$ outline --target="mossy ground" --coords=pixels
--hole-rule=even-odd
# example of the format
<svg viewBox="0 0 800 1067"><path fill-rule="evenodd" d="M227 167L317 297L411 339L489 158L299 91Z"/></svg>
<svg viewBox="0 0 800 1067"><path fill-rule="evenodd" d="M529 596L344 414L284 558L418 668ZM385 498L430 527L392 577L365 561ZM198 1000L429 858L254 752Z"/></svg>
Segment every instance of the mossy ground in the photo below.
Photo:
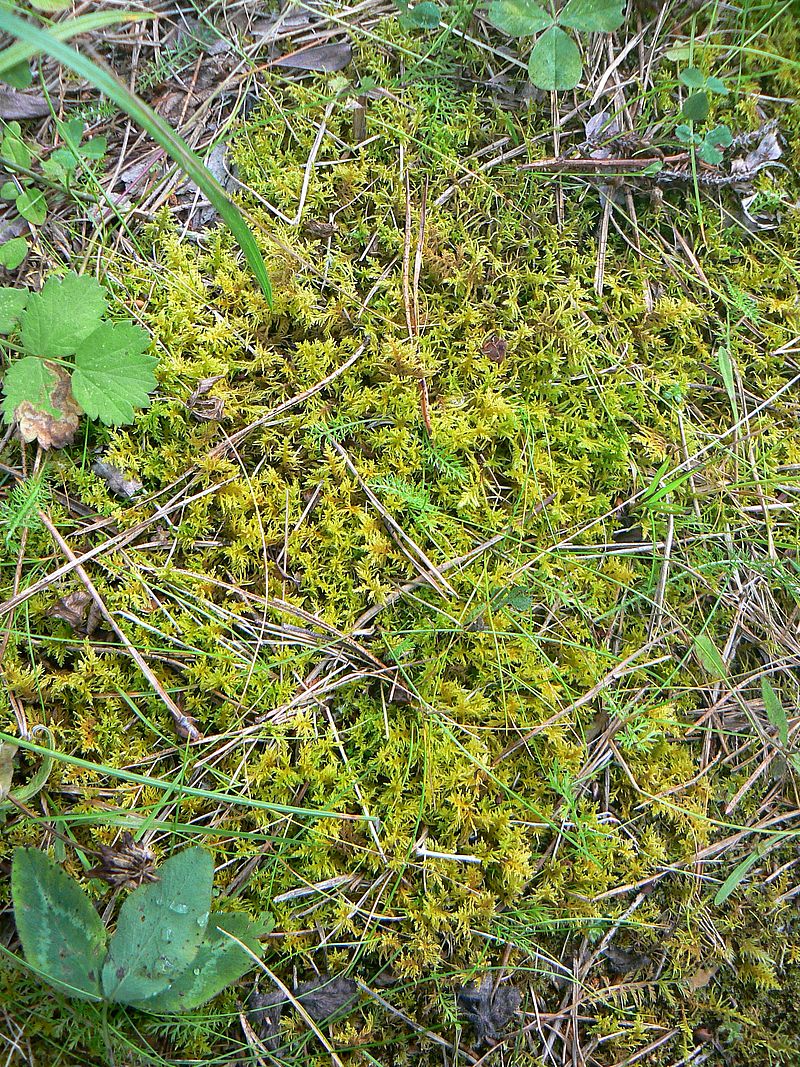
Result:
<svg viewBox="0 0 800 1067"><path fill-rule="evenodd" d="M505 136L539 156L551 116L545 102L511 113L467 82L477 56L462 47L460 76L412 77L399 87L395 46L420 47L389 22L357 55L358 74L393 90L368 102L366 143L353 146L351 96L321 78L289 85L275 77L264 103L237 132L233 154L271 271L276 300L269 309L225 235L179 236L165 214L152 227L146 262L110 261L108 282L152 331L160 358L158 397L127 431L88 427L84 449L48 458L52 517L78 554L109 534L66 510L58 491L113 520L113 531L143 530L87 564L105 602L205 739L185 748L163 704L102 625L86 638L51 613L56 600L83 587L73 572L17 609L3 672L29 723L48 722L62 750L97 766L58 765L38 819L11 819L0 847L48 841L48 821L77 842L67 866L81 873L81 847L113 840L122 826L150 829L160 856L191 840L214 849L221 898L233 881L239 906L274 912L277 932L266 963L286 981L318 972L388 980L379 994L419 1029L370 1000L331 1032L342 1063L451 1063L472 1037L457 1027L455 990L492 968L522 989L526 1027L495 1054L506 1063L537 1065L579 1043L588 1063L617 1064L653 1045L640 1063L672 1064L702 1045L707 1064L794 1064L800 1055L798 948L793 837L795 774L764 711L759 677L767 668L787 709L796 704L798 483L796 363L800 211L784 206L778 228L751 235L724 215L716 198L697 199L690 183L658 205L636 192L641 255L621 210L609 237L603 293L594 292L600 198L584 180L544 178L508 163L481 175L479 151ZM236 989L196 1016L179 1021L97 1010L43 991L20 966L0 971L0 1002L40 1064L87 1064L122 1063L257 1063L240 1033ZM748 86L789 99L799 86L790 68L754 56L718 117L737 131L757 125ZM765 193L794 202L800 109L793 103L778 113L788 170L760 179ZM264 811L180 796L179 783L341 816L277 818ZM90 469L94 450L145 484L147 496L118 505ZM62 564L45 530L30 528L22 588ZM282 1063L330 1063L330 1055L295 1022ZM197 420L187 401L207 378L225 411L221 422ZM320 123L325 123L300 226L278 221L263 201L292 218ZM759 847L765 855L722 904L713 900L728 874ZM648 959L621 977L598 950L607 944ZM641 502L655 476L687 462L693 475ZM651 107L674 108L674 65L664 64ZM136 771L175 785L167 792L114 779L109 769ZM785 25L763 50L796 55L800 32ZM327 378L360 349L350 368L283 414L273 410ZM694 644L702 634L728 659L724 680ZM734 404L720 369L720 347L732 353ZM640 527L639 546L614 538L626 521ZM1 571L10 596L15 560ZM98 904L112 900L95 881Z"/></svg>

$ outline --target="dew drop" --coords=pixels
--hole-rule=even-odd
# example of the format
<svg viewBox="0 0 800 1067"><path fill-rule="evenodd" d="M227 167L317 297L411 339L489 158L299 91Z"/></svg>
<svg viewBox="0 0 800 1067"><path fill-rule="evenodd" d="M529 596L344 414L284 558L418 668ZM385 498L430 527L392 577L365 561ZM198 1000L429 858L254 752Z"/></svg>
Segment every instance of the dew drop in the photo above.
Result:
<svg viewBox="0 0 800 1067"><path fill-rule="evenodd" d="M205 912L200 915L196 920L197 925L204 928L208 921L209 916L209 912Z"/></svg>
<svg viewBox="0 0 800 1067"><path fill-rule="evenodd" d="M189 909L187 904L177 902L169 903L169 910L177 914L182 915L186 915Z"/></svg>
<svg viewBox="0 0 800 1067"><path fill-rule="evenodd" d="M164 927L161 931L162 936L166 941L171 942L173 935L173 930L168 927Z"/></svg>
<svg viewBox="0 0 800 1067"><path fill-rule="evenodd" d="M201 974L201 969L198 967L195 968L193 968L193 973L196 977L197 976Z"/></svg>

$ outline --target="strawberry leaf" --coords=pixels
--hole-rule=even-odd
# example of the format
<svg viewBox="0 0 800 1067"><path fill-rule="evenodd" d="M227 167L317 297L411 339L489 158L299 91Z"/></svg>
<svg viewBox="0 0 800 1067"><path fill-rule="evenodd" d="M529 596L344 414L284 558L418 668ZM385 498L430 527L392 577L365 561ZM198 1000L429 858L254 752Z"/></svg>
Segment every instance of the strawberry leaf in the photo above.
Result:
<svg viewBox="0 0 800 1067"><path fill-rule="evenodd" d="M49 278L40 293L31 295L22 317L21 340L23 346L29 353L55 359L74 355L83 341L96 330L107 307L105 290L94 278L69 273L63 279Z"/></svg>
<svg viewBox="0 0 800 1067"><path fill-rule="evenodd" d="M2 384L4 393L3 408L6 422L12 423L17 408L26 401L38 409L54 415L61 414L51 405L50 396L57 382L57 375L43 360L29 356L13 362L5 373Z"/></svg>
<svg viewBox="0 0 800 1067"><path fill-rule="evenodd" d="M150 340L146 331L130 323L103 323L83 340L75 354L75 368L72 379L73 396L89 418L98 418L107 425L121 425L132 421L134 408L146 408L149 404L149 393L155 389L156 383L153 371L158 359L145 353Z"/></svg>
<svg viewBox="0 0 800 1067"><path fill-rule="evenodd" d="M1 287L0 292L0 334L9 334L18 323L29 296L28 290L14 287Z"/></svg>

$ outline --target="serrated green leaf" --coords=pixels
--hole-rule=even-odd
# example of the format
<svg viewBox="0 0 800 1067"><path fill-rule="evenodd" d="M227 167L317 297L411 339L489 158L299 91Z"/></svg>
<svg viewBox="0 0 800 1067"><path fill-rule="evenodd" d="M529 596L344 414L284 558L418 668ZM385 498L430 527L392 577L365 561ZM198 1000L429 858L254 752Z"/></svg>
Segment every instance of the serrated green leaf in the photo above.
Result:
<svg viewBox="0 0 800 1067"><path fill-rule="evenodd" d="M107 306L105 290L95 279L85 275L79 276L73 272L62 278L49 278L39 294L32 294L22 319L21 341L27 352L56 359L74 355L82 342L97 329Z"/></svg>
<svg viewBox="0 0 800 1067"><path fill-rule="evenodd" d="M488 9L487 16L490 23L502 32L513 37L522 37L540 32L553 25L553 18L546 10L533 0L493 0Z"/></svg>
<svg viewBox="0 0 800 1067"><path fill-rule="evenodd" d="M260 958L264 950L257 938L263 931L263 927L251 921L247 915L240 913L214 913L209 921L207 933L192 964L164 991L151 998L133 1003L133 1007L152 1012L181 1012L195 1009L216 995L247 972L254 964L254 959L226 934L230 934L248 947L253 954Z"/></svg>
<svg viewBox="0 0 800 1067"><path fill-rule="evenodd" d="M558 24L584 32L613 32L623 24L623 0L569 0L557 16Z"/></svg>
<svg viewBox="0 0 800 1067"><path fill-rule="evenodd" d="M769 680L765 676L762 680L762 696L768 721L776 728L780 742L784 747L788 744L788 733L789 727L788 718L778 695Z"/></svg>
<svg viewBox="0 0 800 1067"><path fill-rule="evenodd" d="M81 887L43 852L32 848L18 848L14 854L11 883L16 925L27 961L60 989L80 999L97 1000L101 999L100 974L106 946L106 931L99 916Z"/></svg>
<svg viewBox="0 0 800 1067"><path fill-rule="evenodd" d="M706 83L706 78L702 71L695 67L688 67L681 71L678 76L680 82L688 88L696 90L703 88Z"/></svg>
<svg viewBox="0 0 800 1067"><path fill-rule="evenodd" d="M720 681L725 680L728 674L727 667L719 651L710 637L705 634L700 634L695 637L693 644L693 651L708 674Z"/></svg>
<svg viewBox="0 0 800 1067"><path fill-rule="evenodd" d="M30 295L28 289L12 287L1 287L0 292L0 334L7 335L16 327Z"/></svg>
<svg viewBox="0 0 800 1067"><path fill-rule="evenodd" d="M0 245L0 265L9 270L14 270L22 264L28 252L28 241L23 237L17 237L9 240ZM5 332L0 329L0 333Z"/></svg>
<svg viewBox="0 0 800 1067"><path fill-rule="evenodd" d="M47 204L43 191L33 188L21 191L16 199L15 204L20 216L33 225L42 225L46 219L47 211Z"/></svg>
<svg viewBox="0 0 800 1067"><path fill-rule="evenodd" d="M538 39L530 55L528 69L530 80L539 88L550 91L571 89L578 85L582 72L582 63L579 51L573 40L559 27L551 26Z"/></svg>
<svg viewBox="0 0 800 1067"><path fill-rule="evenodd" d="M54 410L50 397L57 383L57 377L53 370L42 360L35 357L24 357L13 362L5 373L2 384L4 396L3 409L6 423L13 422L15 413L19 405L27 401L38 409L57 416L61 413Z"/></svg>
<svg viewBox="0 0 800 1067"><path fill-rule="evenodd" d="M153 371L158 359L144 353L151 340L146 331L130 323L104 323L82 343L75 355L75 368L72 379L73 396L89 418L98 418L107 425L122 425L132 421L135 408L146 408L149 404L149 394L157 387Z"/></svg>
<svg viewBox="0 0 800 1067"><path fill-rule="evenodd" d="M704 91L699 91L691 94L684 103L681 114L686 119L692 121L703 121L708 115L710 108L710 102L708 96Z"/></svg>
<svg viewBox="0 0 800 1067"><path fill-rule="evenodd" d="M144 1000L163 992L193 963L205 935L211 904L213 877L213 865L210 854L202 848L192 847L170 858L157 870L160 882L144 885L132 892L122 905L116 930L110 941L102 976L103 991L109 999L128 1004Z"/></svg>

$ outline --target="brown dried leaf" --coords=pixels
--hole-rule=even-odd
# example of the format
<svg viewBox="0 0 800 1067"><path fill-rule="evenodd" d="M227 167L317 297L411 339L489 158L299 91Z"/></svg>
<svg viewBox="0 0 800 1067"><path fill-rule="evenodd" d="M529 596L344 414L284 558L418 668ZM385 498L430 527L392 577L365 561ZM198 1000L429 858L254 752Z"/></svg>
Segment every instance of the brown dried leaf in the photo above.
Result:
<svg viewBox="0 0 800 1067"><path fill-rule="evenodd" d="M273 60L273 65L288 69L293 69L320 72L335 72L343 69L349 65L352 59L352 50L349 40L322 45L308 47Z"/></svg>
<svg viewBox="0 0 800 1067"><path fill-rule="evenodd" d="M28 401L24 401L15 408L14 416L20 437L27 443L37 442L43 449L62 448L72 443L82 412L72 397L70 377L61 367L47 360L45 365L57 378L49 397L52 408L61 414L57 416L41 410Z"/></svg>
<svg viewBox="0 0 800 1067"><path fill-rule="evenodd" d="M103 480L111 493L124 499L130 499L143 489L142 483L133 478L125 479L123 472L113 465L103 460L98 460L92 466L92 472Z"/></svg>
<svg viewBox="0 0 800 1067"><path fill-rule="evenodd" d="M7 120L23 120L42 117L50 114L50 105L44 96L38 93L21 92L3 87L0 91L0 118Z"/></svg>
<svg viewBox="0 0 800 1067"><path fill-rule="evenodd" d="M149 849L137 843L129 831L124 831L117 846L101 844L99 850L101 859L99 864L87 872L90 877L97 877L116 887L123 886L138 886L146 882L159 881L155 871L155 857Z"/></svg>
<svg viewBox="0 0 800 1067"><path fill-rule="evenodd" d="M477 1048L484 1044L492 1046L498 1043L502 1038L504 1030L519 1008L522 996L516 987L504 983L496 988L492 975L487 973L483 978L479 987L471 984L458 991L456 999L461 1013L474 1029Z"/></svg>
<svg viewBox="0 0 800 1067"><path fill-rule="evenodd" d="M84 627L84 621L88 605L93 599L85 589L78 589L59 600L48 612L49 616L65 621L74 631L81 631Z"/></svg>
<svg viewBox="0 0 800 1067"><path fill-rule="evenodd" d="M6 742L0 742L0 801L5 799L10 791L12 784L14 769L14 757L17 751L17 746Z"/></svg>

